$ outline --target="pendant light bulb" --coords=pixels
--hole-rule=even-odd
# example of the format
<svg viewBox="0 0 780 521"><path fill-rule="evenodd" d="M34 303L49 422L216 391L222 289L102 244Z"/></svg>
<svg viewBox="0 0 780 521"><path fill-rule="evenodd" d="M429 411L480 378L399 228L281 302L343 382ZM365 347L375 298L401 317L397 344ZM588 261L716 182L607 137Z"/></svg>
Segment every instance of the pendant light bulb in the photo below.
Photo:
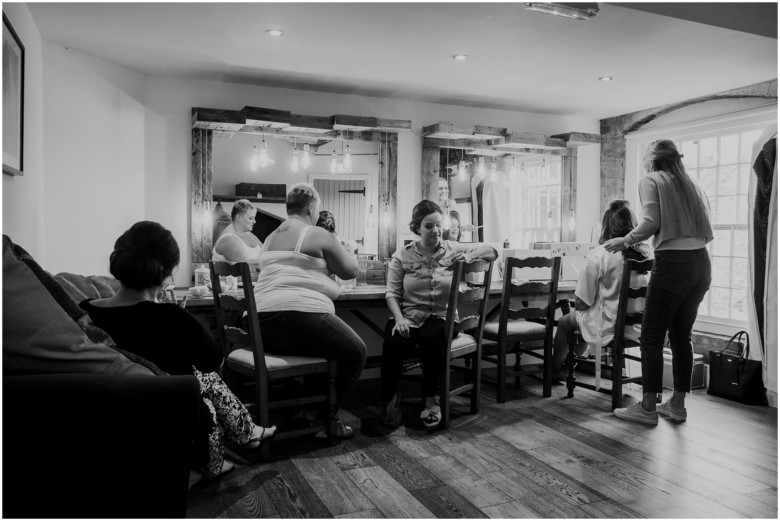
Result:
<svg viewBox="0 0 780 521"><path fill-rule="evenodd" d="M376 216L374 213L373 205L370 205L369 208L367 222L367 227L372 228L376 226Z"/></svg>
<svg viewBox="0 0 780 521"><path fill-rule="evenodd" d="M389 207L386 201L384 204L384 210L382 218L383 225L385 228L389 228L390 224L390 218Z"/></svg>
<svg viewBox="0 0 780 521"><path fill-rule="evenodd" d="M575 231L576 227L576 224L575 213L573 209L570 209L569 213L568 222L568 226L570 231Z"/></svg>
<svg viewBox="0 0 780 521"><path fill-rule="evenodd" d="M491 161L490 166L490 181L492 182L496 182L497 180L497 164L495 160L495 158L494 157Z"/></svg>
<svg viewBox="0 0 780 521"><path fill-rule="evenodd" d="M294 173L298 171L300 167L300 163L299 158L297 147L293 149L293 155L291 165L291 169Z"/></svg>
<svg viewBox="0 0 780 521"><path fill-rule="evenodd" d="M330 167L330 173L332 174L336 174L338 170L338 166L337 155L335 149L334 149L331 156Z"/></svg>
<svg viewBox="0 0 780 521"><path fill-rule="evenodd" d="M553 215L552 208L548 208L546 219L547 224L547 228L552 228L553 224Z"/></svg>
<svg viewBox="0 0 780 521"><path fill-rule="evenodd" d="M267 144L263 138L259 154L259 165L262 169L274 163L269 156L267 148Z"/></svg>
<svg viewBox="0 0 780 521"><path fill-rule="evenodd" d="M253 148L250 161L250 171L256 172L260 168L259 157L259 152L256 145L254 145Z"/></svg>
<svg viewBox="0 0 780 521"><path fill-rule="evenodd" d="M512 156L511 161L510 175L515 175L517 171L516 170L516 160L514 156Z"/></svg>
<svg viewBox="0 0 780 521"><path fill-rule="evenodd" d="M484 158L483 156L479 156L478 164L477 173L480 179L484 179L486 175L486 170Z"/></svg>
<svg viewBox="0 0 780 521"><path fill-rule="evenodd" d="M303 154L301 160L301 165L304 169L308 169L310 167L311 163L310 152L310 148L308 144L304 144L303 149Z"/></svg>
<svg viewBox="0 0 780 521"><path fill-rule="evenodd" d="M467 180L466 162L462 160L461 160L458 165L458 179L462 182Z"/></svg>
<svg viewBox="0 0 780 521"><path fill-rule="evenodd" d="M347 145L345 151L344 150L343 163L343 167L345 172L351 172L352 170L351 154L349 145Z"/></svg>

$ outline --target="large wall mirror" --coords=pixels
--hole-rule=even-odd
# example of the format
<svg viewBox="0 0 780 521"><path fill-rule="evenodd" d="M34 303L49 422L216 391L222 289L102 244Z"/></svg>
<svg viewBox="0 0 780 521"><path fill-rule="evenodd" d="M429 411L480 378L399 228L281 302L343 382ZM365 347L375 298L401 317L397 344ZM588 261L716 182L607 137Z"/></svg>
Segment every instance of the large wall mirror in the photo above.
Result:
<svg viewBox="0 0 780 521"><path fill-rule="evenodd" d="M460 227L459 241L468 242L508 243L514 248L531 248L534 243L568 241L574 241L576 225L576 163L578 146L600 142L600 135L577 133L552 136L512 132L496 127L459 127L450 123L440 123L423 128L423 197L439 201L449 219L444 222L450 226L450 235L455 236Z"/></svg>
<svg viewBox="0 0 780 521"><path fill-rule="evenodd" d="M315 117L294 115L283 111L246 107L240 111L193 108L192 219L192 263L201 263L210 260L212 244L229 215L234 201L247 198L259 209L254 233L262 240L287 216L284 201L287 188L299 182L309 182L317 188L322 198L321 210L331 211L335 217L339 239L352 241L360 253L374 255L379 259L390 258L395 248L397 231L395 226L397 162L397 132L410 127L410 122L350 116Z"/></svg>

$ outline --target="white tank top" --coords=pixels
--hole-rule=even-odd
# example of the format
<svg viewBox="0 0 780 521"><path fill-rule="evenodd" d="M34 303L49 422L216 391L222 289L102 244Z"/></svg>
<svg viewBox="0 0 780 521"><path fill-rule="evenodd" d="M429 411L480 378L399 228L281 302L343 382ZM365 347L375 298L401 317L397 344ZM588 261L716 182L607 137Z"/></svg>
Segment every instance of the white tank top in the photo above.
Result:
<svg viewBox="0 0 780 521"><path fill-rule="evenodd" d="M262 245L254 247L247 246L244 242L238 235L230 233L223 233L216 241L212 250L212 261L234 262L236 261L229 261L221 254L217 252L217 246L223 238L229 236L236 237L240 242L245 253L245 258L247 262L259 262L260 260L263 249Z"/></svg>
<svg viewBox="0 0 780 521"><path fill-rule="evenodd" d="M292 311L335 314L334 301L340 294L339 284L331 278L325 259L312 257L299 251L305 237L312 227L308 225L298 238L294 251L265 251L260 262L260 274L254 288L257 312Z"/></svg>

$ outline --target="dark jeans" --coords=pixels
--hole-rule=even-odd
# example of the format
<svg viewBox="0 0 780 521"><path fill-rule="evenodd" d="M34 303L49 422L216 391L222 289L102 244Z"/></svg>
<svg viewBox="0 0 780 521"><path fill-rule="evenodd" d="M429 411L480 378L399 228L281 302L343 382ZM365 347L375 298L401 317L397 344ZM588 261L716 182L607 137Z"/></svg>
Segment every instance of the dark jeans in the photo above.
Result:
<svg viewBox="0 0 780 521"><path fill-rule="evenodd" d="M696 250L661 250L655 252L655 259L648 287L642 326L641 347L643 390L646 393L661 393L663 372L663 344L668 330L672 356L674 390L690 393L693 364L693 348L691 342L691 333L699 306L711 283L711 262L706 248Z"/></svg>
<svg viewBox="0 0 780 521"><path fill-rule="evenodd" d="M395 395L402 371L404 359L413 356L419 356L422 360L423 382L423 393L425 397L432 397L437 393L439 384L441 368L441 361L446 342L445 321L439 318L430 317L420 328L410 328L410 335L408 339L403 337L398 333L390 335L395 324L395 319L390 319L385 328L381 367L382 391L382 402L389 402Z"/></svg>
<svg viewBox="0 0 780 521"><path fill-rule="evenodd" d="M336 387L338 408L360 377L366 358L367 350L364 342L346 323L337 316L325 313L311 313L292 311L258 313L264 348L269 354L300 356L321 357L337 360L337 370Z"/></svg>

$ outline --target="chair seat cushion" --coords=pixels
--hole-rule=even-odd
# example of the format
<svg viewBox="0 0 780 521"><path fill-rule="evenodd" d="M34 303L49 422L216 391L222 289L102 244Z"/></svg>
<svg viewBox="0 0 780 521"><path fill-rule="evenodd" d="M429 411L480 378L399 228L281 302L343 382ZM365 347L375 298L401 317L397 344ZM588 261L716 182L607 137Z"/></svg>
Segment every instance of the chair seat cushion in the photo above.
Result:
<svg viewBox="0 0 780 521"><path fill-rule="evenodd" d="M515 320L507 322L507 337L529 340L544 339L546 334L545 326L540 324L523 320ZM487 322L483 328L483 337L490 340L498 340L499 332L499 322Z"/></svg>
<svg viewBox="0 0 780 521"><path fill-rule="evenodd" d="M451 347L453 351L465 348L471 345L476 345L476 339L472 335L464 333L460 333L457 337L452 340Z"/></svg>
<svg viewBox="0 0 780 521"><path fill-rule="evenodd" d="M266 366L269 371L291 368L297 366L327 362L327 359L319 357L287 356L265 354L265 360ZM227 356L226 364L242 367L249 369L254 369L254 357L252 352L247 349L236 349Z"/></svg>

